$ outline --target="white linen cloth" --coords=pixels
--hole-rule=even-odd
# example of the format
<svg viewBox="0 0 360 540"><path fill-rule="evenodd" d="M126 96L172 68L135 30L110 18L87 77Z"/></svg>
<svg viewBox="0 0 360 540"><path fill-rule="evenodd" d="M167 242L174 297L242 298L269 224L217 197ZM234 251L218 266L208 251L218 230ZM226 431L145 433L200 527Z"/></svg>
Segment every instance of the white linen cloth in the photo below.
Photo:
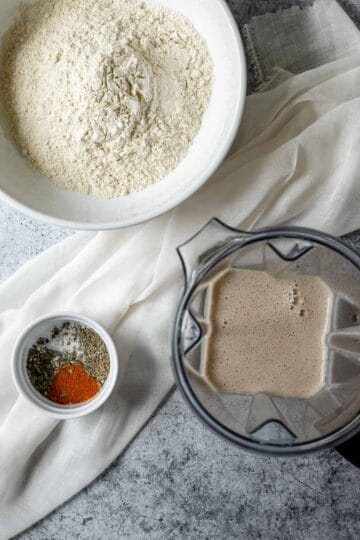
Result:
<svg viewBox="0 0 360 540"><path fill-rule="evenodd" d="M296 9L257 18L246 28L251 56L261 82L273 89L249 96L241 130L229 156L205 187L175 210L149 223L125 230L101 233L78 233L28 263L0 287L0 538L8 538L37 521L90 482L114 460L145 423L174 384L169 359L169 328L182 284L181 270L174 248L193 234L215 215L232 225L247 229L290 223L318 228L338 235L360 227L360 40L358 30L334 0L318 0L314 6L303 11ZM85 313L104 324L115 338L121 363L120 381L110 399L101 409L87 417L61 422L49 418L23 402L18 396L11 379L10 357L14 342L21 330L36 317L63 308Z"/></svg>

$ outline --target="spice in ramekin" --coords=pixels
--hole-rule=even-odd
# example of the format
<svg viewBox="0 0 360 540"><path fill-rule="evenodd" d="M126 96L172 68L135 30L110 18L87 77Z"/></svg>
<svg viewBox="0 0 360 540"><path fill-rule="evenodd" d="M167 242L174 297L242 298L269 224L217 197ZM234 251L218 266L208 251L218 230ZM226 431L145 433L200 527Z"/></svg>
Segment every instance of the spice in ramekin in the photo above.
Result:
<svg viewBox="0 0 360 540"><path fill-rule="evenodd" d="M54 327L50 337L41 337L29 350L26 367L29 378L34 388L47 398L56 403L68 405L85 402L96 395L106 380L110 369L110 357L106 346L102 338L91 328L72 322L65 322L60 328Z"/></svg>

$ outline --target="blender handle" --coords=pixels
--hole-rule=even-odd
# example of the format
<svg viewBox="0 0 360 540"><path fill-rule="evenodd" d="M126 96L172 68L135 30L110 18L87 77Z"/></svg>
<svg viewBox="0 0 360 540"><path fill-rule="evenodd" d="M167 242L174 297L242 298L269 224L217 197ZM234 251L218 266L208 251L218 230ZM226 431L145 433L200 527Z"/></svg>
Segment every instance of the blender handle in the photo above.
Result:
<svg viewBox="0 0 360 540"><path fill-rule="evenodd" d="M343 457L354 465L360 468L360 432L353 437L347 441L335 447L335 448Z"/></svg>

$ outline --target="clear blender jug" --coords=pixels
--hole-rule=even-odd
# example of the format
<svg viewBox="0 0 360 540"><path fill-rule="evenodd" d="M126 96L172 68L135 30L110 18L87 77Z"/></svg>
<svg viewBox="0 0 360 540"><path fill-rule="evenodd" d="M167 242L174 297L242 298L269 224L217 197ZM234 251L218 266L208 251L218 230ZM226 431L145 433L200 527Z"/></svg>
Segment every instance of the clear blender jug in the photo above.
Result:
<svg viewBox="0 0 360 540"><path fill-rule="evenodd" d="M185 288L177 310L172 339L172 363L177 382L187 402L203 421L219 435L245 449L270 454L284 455L299 454L327 447L339 445L360 431L360 257L339 240L319 232L301 228L266 229L250 233L232 228L214 218L198 234L178 248L185 278ZM319 391L307 399L275 396L261 391L251 395L219 391L206 379L204 367L205 342L211 327L209 311L209 297L212 284L225 269L247 269L264 271L274 276L294 274L320 277L329 287L333 295L331 315L325 342L326 350L324 385Z"/></svg>

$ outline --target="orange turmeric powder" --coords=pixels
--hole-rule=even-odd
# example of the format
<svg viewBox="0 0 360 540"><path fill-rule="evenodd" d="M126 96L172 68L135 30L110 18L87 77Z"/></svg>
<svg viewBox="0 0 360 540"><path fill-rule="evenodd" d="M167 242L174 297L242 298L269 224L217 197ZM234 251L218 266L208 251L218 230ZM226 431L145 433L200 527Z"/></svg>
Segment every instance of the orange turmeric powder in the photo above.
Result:
<svg viewBox="0 0 360 540"><path fill-rule="evenodd" d="M47 397L54 402L61 404L74 404L86 401L93 397L99 391L100 385L98 381L88 373L81 362L76 362L64 364L54 377L47 391Z"/></svg>

